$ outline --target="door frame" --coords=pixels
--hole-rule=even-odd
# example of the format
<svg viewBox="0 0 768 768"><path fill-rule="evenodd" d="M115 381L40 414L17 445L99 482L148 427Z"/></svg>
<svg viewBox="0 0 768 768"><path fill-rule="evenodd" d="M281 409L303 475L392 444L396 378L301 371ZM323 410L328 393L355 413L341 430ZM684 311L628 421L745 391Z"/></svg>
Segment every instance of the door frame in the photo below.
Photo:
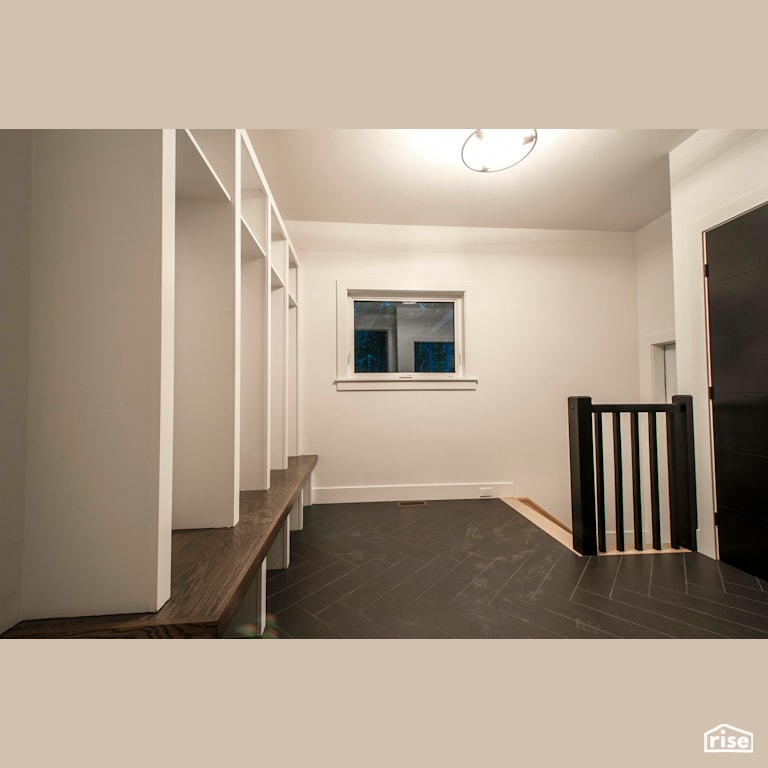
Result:
<svg viewBox="0 0 768 768"><path fill-rule="evenodd" d="M651 363L650 365L652 401L662 403L666 401L665 394L666 390L665 379L665 363L664 350L667 345L676 343L675 335L674 331L670 331L650 338L650 343L649 347Z"/></svg>
<svg viewBox="0 0 768 768"><path fill-rule="evenodd" d="M714 545L715 559L720 561L720 547L718 526L716 522L717 506L717 500L715 454L713 405L711 394L712 390L712 375L711 352L708 269L706 249L706 236L707 232L737 217L742 214L736 214L702 230L701 237L702 282L704 311L704 337L705 341L707 410L709 461L711 479L712 523L714 535Z"/></svg>

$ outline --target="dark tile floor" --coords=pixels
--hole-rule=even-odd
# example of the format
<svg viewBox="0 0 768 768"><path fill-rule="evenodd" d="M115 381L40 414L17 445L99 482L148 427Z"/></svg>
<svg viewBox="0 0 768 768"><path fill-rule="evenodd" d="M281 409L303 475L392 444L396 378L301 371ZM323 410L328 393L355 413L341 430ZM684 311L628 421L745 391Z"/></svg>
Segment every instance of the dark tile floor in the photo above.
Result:
<svg viewBox="0 0 768 768"><path fill-rule="evenodd" d="M267 585L267 610L275 637L287 638L768 638L768 583L697 553L578 557L499 499L460 501L431 501L425 506L401 507L394 503L315 505L306 510L304 530L291 533L291 565L286 571L269 571Z"/></svg>

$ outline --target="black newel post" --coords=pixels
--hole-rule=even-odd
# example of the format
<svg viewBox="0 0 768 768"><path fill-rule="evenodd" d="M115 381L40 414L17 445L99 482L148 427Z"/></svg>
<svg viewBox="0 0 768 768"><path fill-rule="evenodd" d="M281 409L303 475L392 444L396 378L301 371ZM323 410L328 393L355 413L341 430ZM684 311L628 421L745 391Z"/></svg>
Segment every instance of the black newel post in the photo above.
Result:
<svg viewBox="0 0 768 768"><path fill-rule="evenodd" d="M671 489L670 497L675 499L676 508L672 525L676 532L677 545L690 550L697 550L697 510L695 468L692 395L677 395L672 398L672 404L680 406L680 412L674 415L675 471L669 474L674 475L674 493Z"/></svg>
<svg viewBox="0 0 768 768"><path fill-rule="evenodd" d="M569 434L572 512L573 545L575 550L584 555L597 555L597 533L596 526L592 423L592 402L590 397L576 397L568 397Z"/></svg>

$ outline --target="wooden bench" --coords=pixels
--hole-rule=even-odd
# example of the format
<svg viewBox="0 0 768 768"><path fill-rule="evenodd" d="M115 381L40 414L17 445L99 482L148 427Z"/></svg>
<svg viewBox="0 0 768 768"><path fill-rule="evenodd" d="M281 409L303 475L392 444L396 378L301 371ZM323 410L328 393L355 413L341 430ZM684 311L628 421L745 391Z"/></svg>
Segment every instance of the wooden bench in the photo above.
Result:
<svg viewBox="0 0 768 768"><path fill-rule="evenodd" d="M232 528L181 530L172 532L171 597L158 612L23 621L6 631L2 638L196 638L243 637L264 632L266 613L266 569L288 567L290 554L289 543L290 530L302 529L304 506L311 506L311 473L317 462L317 455L289 458L287 470L272 470L270 490L240 492L240 522Z"/></svg>

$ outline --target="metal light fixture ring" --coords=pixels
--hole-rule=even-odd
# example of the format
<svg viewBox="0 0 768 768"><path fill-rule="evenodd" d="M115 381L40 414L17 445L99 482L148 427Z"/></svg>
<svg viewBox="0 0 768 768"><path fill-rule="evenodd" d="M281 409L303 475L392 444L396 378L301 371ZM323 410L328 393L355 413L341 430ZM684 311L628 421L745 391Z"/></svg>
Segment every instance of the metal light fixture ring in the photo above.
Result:
<svg viewBox="0 0 768 768"><path fill-rule="evenodd" d="M476 129L467 138L462 146L461 155L463 163L471 170L483 173L490 173L505 170L517 164L530 154L537 142L537 129ZM507 145L502 147L501 159L491 160L483 156L484 147L483 142L487 142L491 138L490 131L496 133L514 131L517 135L514 139L510 136L511 142ZM498 152L498 142L496 148Z"/></svg>

